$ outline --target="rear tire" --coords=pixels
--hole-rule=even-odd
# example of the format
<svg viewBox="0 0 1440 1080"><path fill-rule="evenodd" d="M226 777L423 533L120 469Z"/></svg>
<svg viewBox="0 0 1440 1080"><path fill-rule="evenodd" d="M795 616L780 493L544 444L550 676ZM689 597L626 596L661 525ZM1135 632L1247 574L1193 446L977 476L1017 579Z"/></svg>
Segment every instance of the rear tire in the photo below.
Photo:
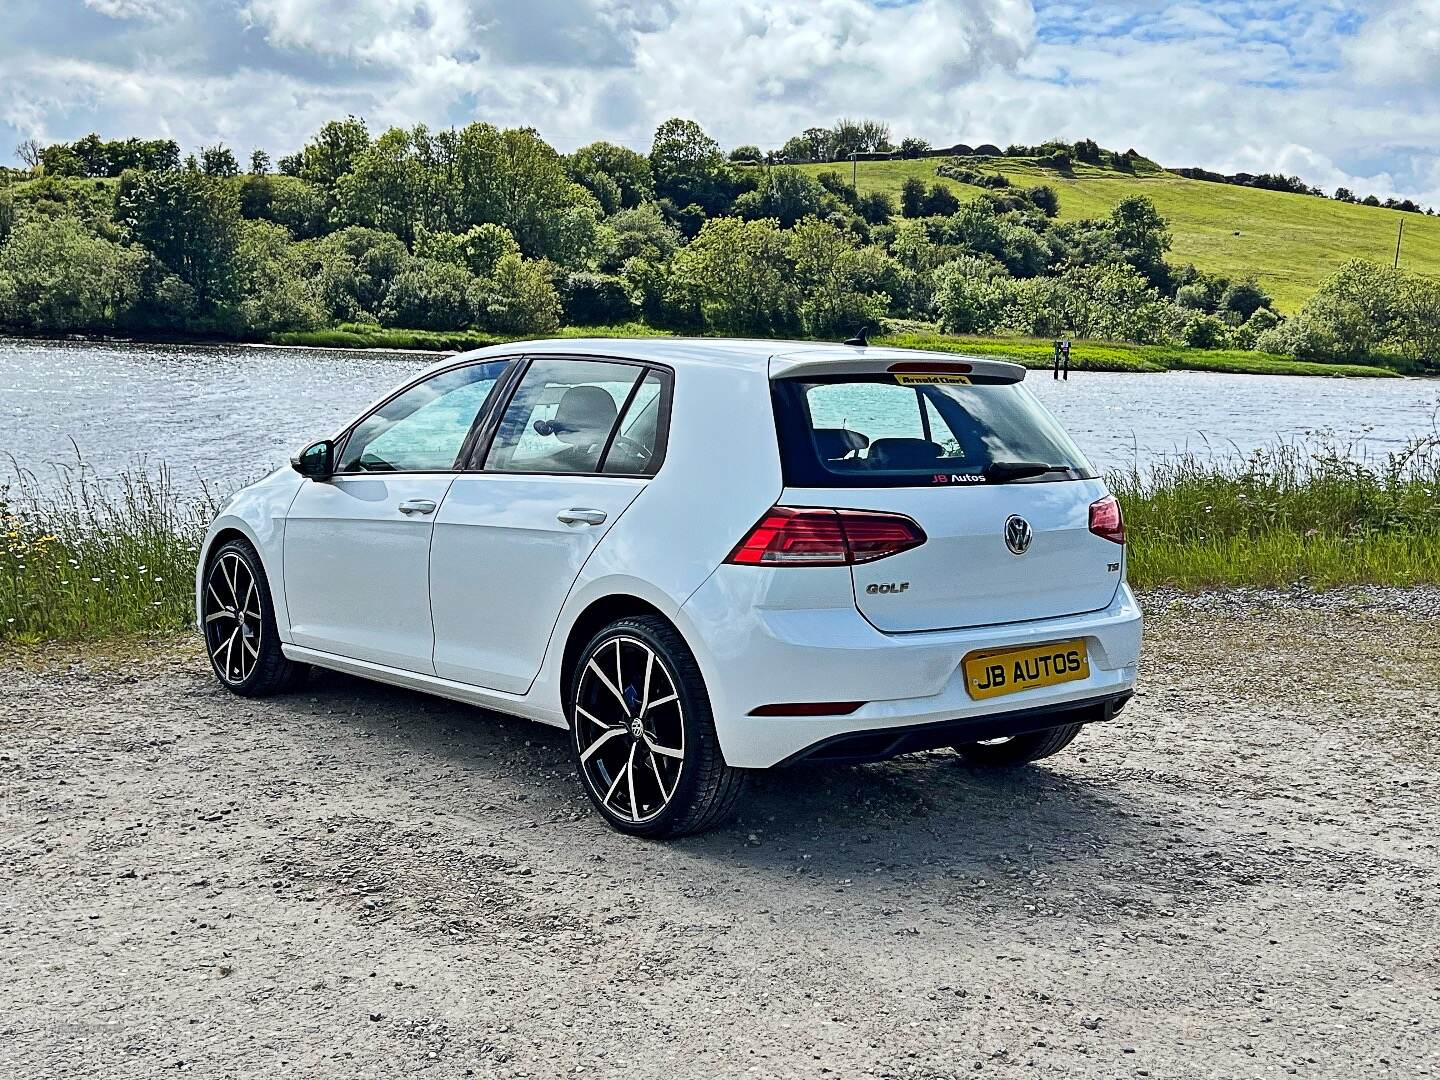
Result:
<svg viewBox="0 0 1440 1080"><path fill-rule="evenodd" d="M969 766L985 768L1005 768L1016 767L1052 756L1067 747L1079 733L1083 725L1071 724L1047 730L1019 735L997 742L958 744L954 748Z"/></svg>
<svg viewBox="0 0 1440 1080"><path fill-rule="evenodd" d="M621 833L660 840L701 832L719 825L733 813L747 784L748 773L725 764L716 733L709 698L698 665L680 634L667 621L651 615L620 619L603 628L583 649L570 680L567 706L576 765L588 796L606 822Z"/></svg>
<svg viewBox="0 0 1440 1080"><path fill-rule="evenodd" d="M251 697L268 696L298 687L309 673L309 665L293 662L284 657L278 635L269 583L257 551L247 541L237 538L226 542L213 551L207 564L201 605L202 627L213 672L222 685L237 695Z"/></svg>

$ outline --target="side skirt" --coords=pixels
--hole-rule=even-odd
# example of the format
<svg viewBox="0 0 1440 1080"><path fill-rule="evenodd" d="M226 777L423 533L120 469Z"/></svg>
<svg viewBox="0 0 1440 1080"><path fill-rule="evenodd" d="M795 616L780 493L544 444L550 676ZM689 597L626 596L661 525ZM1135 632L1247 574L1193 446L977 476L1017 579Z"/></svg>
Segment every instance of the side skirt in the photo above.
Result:
<svg viewBox="0 0 1440 1080"><path fill-rule="evenodd" d="M288 659L391 685L413 690L561 728L569 728L562 715L540 707L521 696L473 686L422 673L405 670L282 642L282 651Z"/></svg>

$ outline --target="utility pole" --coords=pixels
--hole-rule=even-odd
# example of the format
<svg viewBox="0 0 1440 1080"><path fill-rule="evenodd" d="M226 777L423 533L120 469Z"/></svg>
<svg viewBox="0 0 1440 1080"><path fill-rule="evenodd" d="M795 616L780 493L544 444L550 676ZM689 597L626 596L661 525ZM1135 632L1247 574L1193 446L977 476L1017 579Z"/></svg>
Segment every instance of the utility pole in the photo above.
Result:
<svg viewBox="0 0 1440 1080"><path fill-rule="evenodd" d="M1399 222L1399 226L1394 263L1394 269L1398 270L1398 266L1401 250L1401 244L1403 240L1403 235L1405 222L1403 216Z"/></svg>
<svg viewBox="0 0 1440 1080"><path fill-rule="evenodd" d="M852 187L858 195L858 161L857 152L852 152L851 156L852 160Z"/></svg>

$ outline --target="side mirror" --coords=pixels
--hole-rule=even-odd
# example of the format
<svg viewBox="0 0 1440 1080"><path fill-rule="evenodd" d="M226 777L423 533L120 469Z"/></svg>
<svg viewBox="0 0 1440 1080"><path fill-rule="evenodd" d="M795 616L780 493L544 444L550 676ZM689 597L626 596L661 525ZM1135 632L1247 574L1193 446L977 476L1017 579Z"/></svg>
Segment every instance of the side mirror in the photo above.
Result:
<svg viewBox="0 0 1440 1080"><path fill-rule="evenodd" d="M312 443L291 459L292 468L301 475L314 480L328 479L334 472L334 445L331 440L326 439Z"/></svg>

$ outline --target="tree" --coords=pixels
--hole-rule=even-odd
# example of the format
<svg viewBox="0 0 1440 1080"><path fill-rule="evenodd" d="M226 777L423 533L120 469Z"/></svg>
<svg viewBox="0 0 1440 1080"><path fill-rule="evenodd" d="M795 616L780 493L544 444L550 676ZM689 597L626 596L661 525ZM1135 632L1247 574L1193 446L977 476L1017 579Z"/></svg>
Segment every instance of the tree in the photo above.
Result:
<svg viewBox="0 0 1440 1080"><path fill-rule="evenodd" d="M899 148L899 153L902 158L912 159L917 158L930 149L931 145L928 140L918 137L910 136L902 139Z"/></svg>
<svg viewBox="0 0 1440 1080"><path fill-rule="evenodd" d="M691 120L670 118L658 127L653 140L650 159L657 195L669 199L677 206L698 205L711 217L728 207L733 195L733 181L719 144L709 137L697 123Z"/></svg>
<svg viewBox="0 0 1440 1080"><path fill-rule="evenodd" d="M857 250L851 237L829 222L811 218L798 224L786 237L786 253L793 268L793 278L799 294L798 315L801 326L808 335L821 337L853 333L863 325L879 328L891 297L874 287L873 268L856 258Z"/></svg>
<svg viewBox="0 0 1440 1080"><path fill-rule="evenodd" d="M950 188L938 181L934 181L926 192L923 202L923 216L948 216L957 212L960 208L960 200Z"/></svg>
<svg viewBox="0 0 1440 1080"><path fill-rule="evenodd" d="M1167 223L1148 197L1133 195L1122 199L1113 210L1109 219L1111 233L1120 257L1155 284L1163 280L1167 272L1163 257L1172 245Z"/></svg>
<svg viewBox="0 0 1440 1080"><path fill-rule="evenodd" d="M745 194L735 201L735 211L739 216L752 219L771 218L778 220L782 228L790 228L805 217L816 215L820 210L825 191L819 182L797 169L789 166L780 166L768 171L759 189Z"/></svg>
<svg viewBox="0 0 1440 1080"><path fill-rule="evenodd" d="M500 259L491 278L477 280L471 291L472 306L478 322L486 327L503 333L537 335L548 333L557 328L562 305L552 282L539 263L510 253Z"/></svg>
<svg viewBox="0 0 1440 1080"><path fill-rule="evenodd" d="M669 260L680 246L682 238L678 230L666 220L653 202L622 211L608 221L613 234L613 246L607 264L618 268L630 260L639 257L663 263Z"/></svg>
<svg viewBox="0 0 1440 1080"><path fill-rule="evenodd" d="M613 182L619 193L619 208L628 209L638 206L654 197L655 191L650 159L626 147L601 141L582 147L569 156L565 163L571 178L593 191L591 178L604 177Z"/></svg>
<svg viewBox="0 0 1440 1080"><path fill-rule="evenodd" d="M900 204L902 216L909 218L917 218L925 215L926 191L924 182L918 178L912 176L905 179L902 183Z"/></svg>
<svg viewBox="0 0 1440 1080"><path fill-rule="evenodd" d="M505 227L490 223L473 226L462 234L424 232L416 238L415 255L462 267L475 277L491 277L500 259L507 255L521 253L518 245Z"/></svg>
<svg viewBox="0 0 1440 1080"><path fill-rule="evenodd" d="M235 333L264 334L276 331L314 328L323 322L324 315L319 304L315 284L307 275L303 257L292 242L289 232L281 226L268 221L245 221L240 226L235 258L235 298L227 329Z"/></svg>
<svg viewBox="0 0 1440 1080"><path fill-rule="evenodd" d="M253 175L265 175L269 173L271 168L271 159L269 154L262 149L254 149L250 157L249 173Z"/></svg>
<svg viewBox="0 0 1440 1080"><path fill-rule="evenodd" d="M786 251L786 237L774 220L743 221L728 217L708 220L697 236L676 255L670 285L679 308L695 311L706 327L722 332L768 336L793 329L797 322L797 296Z"/></svg>
<svg viewBox="0 0 1440 1080"><path fill-rule="evenodd" d="M304 245L302 254L306 261L306 277L314 280L317 293L324 308L331 317L340 321L375 322L391 284L411 258L403 245L395 236L373 229L351 226Z"/></svg>
<svg viewBox="0 0 1440 1080"><path fill-rule="evenodd" d="M111 330L125 323L130 310L140 297L145 253L93 235L72 217L22 223L0 250L0 326L54 333Z"/></svg>
<svg viewBox="0 0 1440 1080"><path fill-rule="evenodd" d="M760 163L763 159L763 155L758 146L748 144L737 147L730 152L729 161L736 163Z"/></svg>
<svg viewBox="0 0 1440 1080"><path fill-rule="evenodd" d="M1272 299L1252 277L1241 281L1232 283L1225 289L1218 302L1219 311L1223 314L1228 313L1235 317L1236 322L1242 323L1250 319L1258 309L1271 307Z"/></svg>
<svg viewBox="0 0 1440 1080"><path fill-rule="evenodd" d="M204 175L211 177L233 177L239 175L239 165L234 153L222 143L211 147L201 148L201 170Z"/></svg>
<svg viewBox="0 0 1440 1080"><path fill-rule="evenodd" d="M229 301L235 289L234 262L239 236L239 198L234 186L190 172L128 172L121 177L116 204L116 217L126 238L145 247L192 290L199 314L204 318Z"/></svg>
<svg viewBox="0 0 1440 1080"><path fill-rule="evenodd" d="M15 155L27 168L33 171L41 164L44 147L34 138L26 138L15 147Z"/></svg>
<svg viewBox="0 0 1440 1080"><path fill-rule="evenodd" d="M409 260L394 278L380 308L379 315L382 325L431 330L450 330L464 327L472 320L472 309L469 295L474 279L464 268L445 262L418 258Z"/></svg>

